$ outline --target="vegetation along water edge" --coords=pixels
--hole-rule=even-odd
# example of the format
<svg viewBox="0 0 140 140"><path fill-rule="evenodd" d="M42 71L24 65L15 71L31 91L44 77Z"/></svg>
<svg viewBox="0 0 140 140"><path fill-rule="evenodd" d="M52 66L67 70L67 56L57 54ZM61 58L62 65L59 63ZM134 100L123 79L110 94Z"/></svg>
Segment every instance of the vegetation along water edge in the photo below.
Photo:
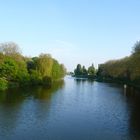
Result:
<svg viewBox="0 0 140 140"><path fill-rule="evenodd" d="M60 64L56 59L52 58L50 54L40 54L39 56L35 57L29 57L23 56L19 47L16 43L12 42L7 42L5 43L1 43L0 46L0 90L4 90L13 87L25 86L30 85L43 85L48 86L52 84L55 80L61 79L65 76L66 70L66 69L63 64Z"/></svg>

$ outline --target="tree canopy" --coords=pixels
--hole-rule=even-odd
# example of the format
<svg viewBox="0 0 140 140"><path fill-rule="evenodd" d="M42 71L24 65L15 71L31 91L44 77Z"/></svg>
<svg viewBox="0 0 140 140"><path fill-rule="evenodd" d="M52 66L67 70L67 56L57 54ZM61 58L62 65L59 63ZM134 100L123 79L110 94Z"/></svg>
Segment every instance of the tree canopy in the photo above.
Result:
<svg viewBox="0 0 140 140"><path fill-rule="evenodd" d="M98 70L97 75L104 78L109 78L118 79L123 81L126 80L124 81L129 81L139 84L140 82L140 43L138 40L134 46L132 51L132 55L131 55L128 57L123 58L118 60L112 60L107 62L103 64L100 64Z"/></svg>
<svg viewBox="0 0 140 140"><path fill-rule="evenodd" d="M85 66L81 66L81 64L78 64L75 70L74 71L75 76L85 76L83 77L90 75L91 76L95 76L95 69L93 63L87 70Z"/></svg>
<svg viewBox="0 0 140 140"><path fill-rule="evenodd" d="M51 82L54 80L60 79L64 77L66 73L66 70L63 64L59 64L59 62L53 58L52 58L50 54L41 54L37 57L30 58L24 57L21 53L19 46L16 43L10 42L6 43L1 43L0 46L0 89L4 89L9 87L7 86L14 86L14 85L18 86L28 84L42 84Z"/></svg>

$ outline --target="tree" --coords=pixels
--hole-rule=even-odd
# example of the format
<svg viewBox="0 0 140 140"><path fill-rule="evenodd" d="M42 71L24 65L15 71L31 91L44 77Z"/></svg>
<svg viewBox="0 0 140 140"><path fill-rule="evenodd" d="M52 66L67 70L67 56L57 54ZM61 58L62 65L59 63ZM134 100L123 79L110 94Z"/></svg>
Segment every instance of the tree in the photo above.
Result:
<svg viewBox="0 0 140 140"><path fill-rule="evenodd" d="M46 76L51 77L52 71L53 61L52 57L48 54L41 54L37 60L36 64L37 66L37 71L41 74L42 78Z"/></svg>
<svg viewBox="0 0 140 140"><path fill-rule="evenodd" d="M12 86L18 86L30 84L42 84L48 85L52 84L52 81L55 80L62 78L65 76L66 70L63 64L59 64L59 62L51 57L51 55L47 54L40 54L40 56L38 57L28 58L30 57L24 57L21 53L20 49L17 44L12 42L7 42L9 43L1 43L0 46L0 90L3 89L7 88L9 85Z"/></svg>
<svg viewBox="0 0 140 140"><path fill-rule="evenodd" d="M60 64L60 78L63 78L64 77L66 73L66 69L64 65L65 64Z"/></svg>
<svg viewBox="0 0 140 140"><path fill-rule="evenodd" d="M115 79L128 82L133 82L139 84L140 84L140 41L136 42L136 43L133 48L132 55L131 55L128 57L123 58L118 60L112 60L100 65L98 71L98 76L101 77L109 79Z"/></svg>
<svg viewBox="0 0 140 140"><path fill-rule="evenodd" d="M51 76L52 74L52 79L58 79L59 77L60 70L60 66L57 60L53 60L52 72Z"/></svg>
<svg viewBox="0 0 140 140"><path fill-rule="evenodd" d="M0 52L6 55L20 54L21 54L21 51L19 47L16 43L12 42L7 42L5 43L1 43L0 46Z"/></svg>
<svg viewBox="0 0 140 140"><path fill-rule="evenodd" d="M30 79L28 78L30 78L29 75L27 68L26 62L24 61L22 61L18 62L17 60L18 69L16 78L17 82L18 82L23 85L24 84L28 84L28 83Z"/></svg>
<svg viewBox="0 0 140 140"><path fill-rule="evenodd" d="M30 74L32 70L36 70L37 68L37 64L36 63L38 58L36 56L36 58L37 59L31 58L27 60L26 61L28 71Z"/></svg>
<svg viewBox="0 0 140 140"><path fill-rule="evenodd" d="M30 70L30 78L31 84L35 85L42 84L42 78L40 74L35 70L31 69L33 70Z"/></svg>
<svg viewBox="0 0 140 140"><path fill-rule="evenodd" d="M88 73L84 65L82 68L82 75L88 75Z"/></svg>
<svg viewBox="0 0 140 140"><path fill-rule="evenodd" d="M132 52L132 54L136 54L139 53L140 55L140 41L137 41L134 46Z"/></svg>
<svg viewBox="0 0 140 140"><path fill-rule="evenodd" d="M88 74L91 75L95 75L95 69L93 63L88 69Z"/></svg>
<svg viewBox="0 0 140 140"><path fill-rule="evenodd" d="M0 91L3 90L7 89L8 87L8 81L4 78L0 78Z"/></svg>
<svg viewBox="0 0 140 140"><path fill-rule="evenodd" d="M0 77L5 77L7 80L12 81L10 80L15 80L15 79L17 75L18 70L18 66L14 60L10 58L8 58L6 57L0 65Z"/></svg>
<svg viewBox="0 0 140 140"><path fill-rule="evenodd" d="M78 75L76 76L81 75L82 75L82 69L81 64L78 64L75 70L74 71L75 75Z"/></svg>

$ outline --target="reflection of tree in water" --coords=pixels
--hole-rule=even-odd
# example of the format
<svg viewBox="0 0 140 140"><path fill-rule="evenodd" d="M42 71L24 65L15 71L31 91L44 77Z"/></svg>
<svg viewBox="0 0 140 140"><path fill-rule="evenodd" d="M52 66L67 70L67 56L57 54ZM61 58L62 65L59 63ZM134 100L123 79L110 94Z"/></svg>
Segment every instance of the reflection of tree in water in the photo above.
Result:
<svg viewBox="0 0 140 140"><path fill-rule="evenodd" d="M140 140L140 91L138 94L138 91L135 91L135 96L133 92L133 95L131 90L131 95L127 93L128 98L128 102L129 100L131 105L130 108L131 106L130 111L131 111L130 114L130 126L129 131L130 129L130 134L132 135L133 139Z"/></svg>
<svg viewBox="0 0 140 140"><path fill-rule="evenodd" d="M93 83L94 85L95 80L92 79L88 79L88 83L92 85Z"/></svg>
<svg viewBox="0 0 140 140"><path fill-rule="evenodd" d="M12 132L15 127L16 127L16 123L18 119L18 116L20 112L24 97L20 95L20 92L19 94L18 89L10 89L12 90L8 90L4 92L1 92L0 95L0 127L1 133L0 131L0 136L2 136L1 134L5 135L6 137L7 130L10 136L10 133L14 133Z"/></svg>
<svg viewBox="0 0 140 140"><path fill-rule="evenodd" d="M89 84L93 84L94 82L94 80L92 79L80 78L76 78L73 80L75 80L77 85L83 84L87 82Z"/></svg>
<svg viewBox="0 0 140 140"><path fill-rule="evenodd" d="M52 104L50 103L54 102L52 100L54 95L56 95L56 91L57 92L62 89L64 85L64 81L62 80L60 81L58 81L54 83L53 84L51 87L38 87L33 89L32 92L31 97L32 95L34 102L35 100L34 107L34 108L32 112L34 119L36 119L36 122L39 122L39 124L42 123L44 123L44 119L46 121L49 116L50 110L52 108Z"/></svg>
<svg viewBox="0 0 140 140"><path fill-rule="evenodd" d="M84 79L76 78L77 79L73 79L75 80L77 85L82 84L80 83L84 83L88 80L86 79Z"/></svg>
<svg viewBox="0 0 140 140"><path fill-rule="evenodd" d="M63 88L64 84L64 81L62 80L57 82L56 83L55 81L51 87L47 87L43 86L45 87L39 86L35 87L33 86L31 87L17 88L10 89L4 92L1 92L0 95L0 104L5 105L3 104L13 106L19 104L21 104L25 99L29 97L30 98L32 97L36 99L40 99L49 100L51 97L53 93L54 95L55 91L56 91L62 88Z"/></svg>
<svg viewBox="0 0 140 140"><path fill-rule="evenodd" d="M62 80L60 81L54 82L54 84L50 87L39 87L34 89L34 93L33 96L35 99L48 100L48 102L54 93L55 95L55 92L63 88L64 84L64 81Z"/></svg>
<svg viewBox="0 0 140 140"><path fill-rule="evenodd" d="M42 122L44 121L42 120L48 116L48 112L50 107L51 101L52 96L60 89L63 88L64 84L64 81L58 81L60 82L55 82L50 88L42 87L35 87L17 88L8 90L0 93L0 136L4 135L8 132L10 136L10 132L13 133L15 127L16 129L17 125L17 119L19 124L22 118L23 119L27 120L27 123L30 116L31 116L35 119ZM24 114L28 113L27 114L27 115ZM29 106L30 108L27 107ZM26 115L26 119L25 117Z"/></svg>

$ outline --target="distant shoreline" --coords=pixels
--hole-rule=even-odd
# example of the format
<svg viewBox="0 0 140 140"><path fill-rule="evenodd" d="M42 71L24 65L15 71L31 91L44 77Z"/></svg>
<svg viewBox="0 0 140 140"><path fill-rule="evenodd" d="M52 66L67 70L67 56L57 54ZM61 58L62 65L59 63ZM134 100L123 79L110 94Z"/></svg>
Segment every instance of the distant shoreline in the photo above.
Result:
<svg viewBox="0 0 140 140"><path fill-rule="evenodd" d="M94 76L85 76L81 75L77 76L73 75L72 77L76 78L77 79L82 79L80 80L84 79L88 79L93 80L99 82L114 83L121 84L122 85L126 85L137 89L140 90L140 85L133 83L135 82L129 81L127 79L127 81L123 79L124 80L120 80L116 78L117 79L113 78L109 78Z"/></svg>

